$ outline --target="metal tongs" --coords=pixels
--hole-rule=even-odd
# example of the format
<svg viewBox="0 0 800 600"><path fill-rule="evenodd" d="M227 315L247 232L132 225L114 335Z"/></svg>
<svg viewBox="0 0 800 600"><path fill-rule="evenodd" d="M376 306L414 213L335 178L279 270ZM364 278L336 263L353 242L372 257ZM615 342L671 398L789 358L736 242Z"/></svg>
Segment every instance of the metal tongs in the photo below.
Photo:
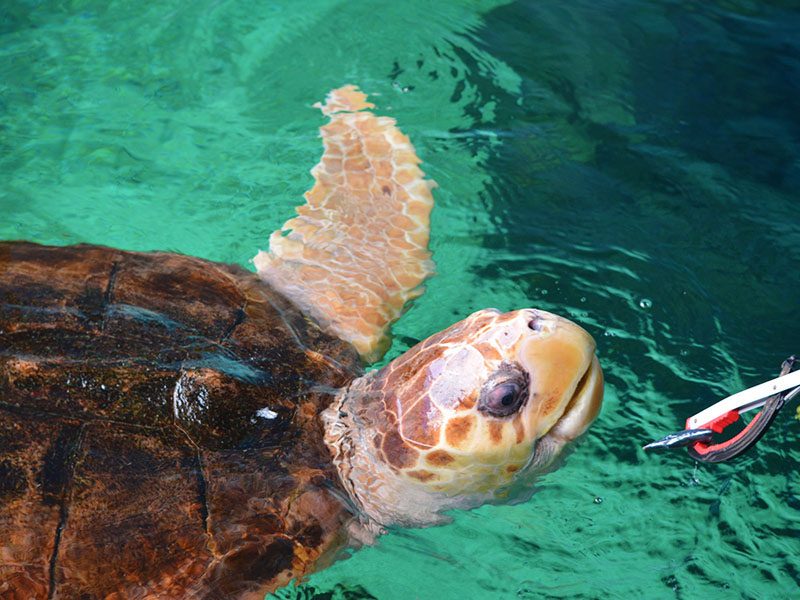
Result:
<svg viewBox="0 0 800 600"><path fill-rule="evenodd" d="M724 462L742 454L754 446L769 428L778 412L786 403L800 394L800 371L793 370L797 362L796 356L792 356L783 362L779 377L734 394L688 418L684 430L670 434L659 440L643 446L643 450L669 449L688 446L688 453L697 460L705 462ZM739 415L763 407L741 431L726 441L712 444L713 433L720 434L730 425L737 421Z"/></svg>

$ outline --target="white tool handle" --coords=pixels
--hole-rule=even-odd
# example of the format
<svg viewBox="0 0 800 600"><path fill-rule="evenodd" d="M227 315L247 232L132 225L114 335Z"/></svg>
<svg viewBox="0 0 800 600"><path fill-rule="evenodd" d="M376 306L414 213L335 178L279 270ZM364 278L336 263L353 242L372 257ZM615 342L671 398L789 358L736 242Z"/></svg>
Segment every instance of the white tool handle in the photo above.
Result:
<svg viewBox="0 0 800 600"><path fill-rule="evenodd" d="M760 384L732 395L690 417L687 421L687 429L696 429L733 410L737 410L741 413L763 406L766 398L777 393L800 386L800 370L788 374Z"/></svg>

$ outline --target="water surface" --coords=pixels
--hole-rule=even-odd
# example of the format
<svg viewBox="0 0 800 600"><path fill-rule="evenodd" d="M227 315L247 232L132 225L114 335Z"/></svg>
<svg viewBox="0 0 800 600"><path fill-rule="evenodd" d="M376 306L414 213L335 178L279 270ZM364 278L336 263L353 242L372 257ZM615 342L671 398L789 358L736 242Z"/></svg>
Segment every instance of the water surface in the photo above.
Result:
<svg viewBox="0 0 800 600"><path fill-rule="evenodd" d="M399 324L389 357L478 308L535 306L573 317L595 336L608 381L605 409L593 429L561 469L541 480L539 493L523 504L456 514L450 526L394 533L303 583L275 594L280 598L565 598L622 597L679 598L785 598L799 593L800 423L786 409L756 451L731 465L696 465L683 453L647 457L640 444L680 426L683 419L718 398L775 375L783 358L800 350L800 218L796 209L800 176L800 8L793 2L706 1L370 2L221 2L7 2L0 13L0 236L58 244L90 242L137 250L171 250L245 265L300 201L320 152L316 131L324 119L310 106L332 88L353 82L374 95L380 113L395 116L438 183L432 245L439 273Z"/></svg>

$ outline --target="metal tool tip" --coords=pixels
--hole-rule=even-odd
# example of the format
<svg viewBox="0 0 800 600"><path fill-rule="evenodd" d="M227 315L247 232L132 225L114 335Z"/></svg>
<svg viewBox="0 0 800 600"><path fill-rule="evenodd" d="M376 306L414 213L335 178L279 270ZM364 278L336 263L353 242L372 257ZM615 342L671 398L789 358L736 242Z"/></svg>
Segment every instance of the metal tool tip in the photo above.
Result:
<svg viewBox="0 0 800 600"><path fill-rule="evenodd" d="M696 442L708 442L712 440L713 431L709 429L695 429L693 430L685 430L667 435L661 439L650 443L643 446L643 451L652 450L669 449L686 446Z"/></svg>

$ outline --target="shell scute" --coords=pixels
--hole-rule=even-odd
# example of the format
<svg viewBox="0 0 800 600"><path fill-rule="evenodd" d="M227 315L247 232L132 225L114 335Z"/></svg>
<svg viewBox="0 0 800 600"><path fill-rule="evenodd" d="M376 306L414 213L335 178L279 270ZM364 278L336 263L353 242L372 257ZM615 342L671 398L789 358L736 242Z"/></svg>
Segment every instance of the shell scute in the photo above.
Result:
<svg viewBox="0 0 800 600"><path fill-rule="evenodd" d="M89 246L59 248L4 242L0 243L0 451L0 529L0 554L20 567L0 568L0 585L47 596L51 569L57 595L110 597L136 588L161 597L267 591L306 569L339 534L345 509L323 482L337 482L317 415L331 400L327 392L351 380L360 371L356 350L318 329L293 304L244 269L171 254L141 254ZM300 490L308 490L319 516L307 519L310 502L294 502ZM56 538L61 514L70 514Z"/></svg>

